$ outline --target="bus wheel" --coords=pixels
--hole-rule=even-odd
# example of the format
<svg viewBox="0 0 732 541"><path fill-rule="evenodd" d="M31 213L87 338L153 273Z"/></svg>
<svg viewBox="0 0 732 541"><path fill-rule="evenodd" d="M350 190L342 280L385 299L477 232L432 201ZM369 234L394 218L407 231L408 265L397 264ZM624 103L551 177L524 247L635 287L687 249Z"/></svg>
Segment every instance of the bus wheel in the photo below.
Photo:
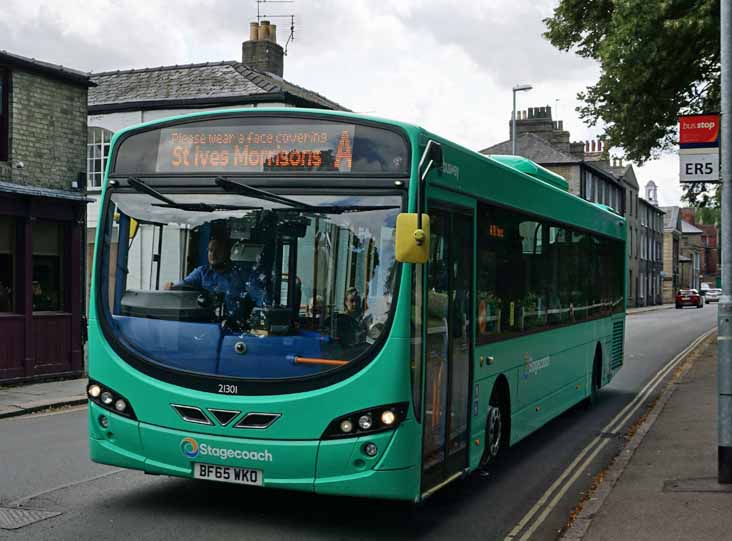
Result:
<svg viewBox="0 0 732 541"><path fill-rule="evenodd" d="M485 448L481 462L481 466L484 468L493 464L499 456L502 450L508 446L508 411L507 402L501 389L497 385L493 391L491 396L489 409L486 422L485 443Z"/></svg>
<svg viewBox="0 0 732 541"><path fill-rule="evenodd" d="M594 405L597 401L600 386L601 376L601 353L599 349L596 352L593 364L590 393L585 403L588 409Z"/></svg>

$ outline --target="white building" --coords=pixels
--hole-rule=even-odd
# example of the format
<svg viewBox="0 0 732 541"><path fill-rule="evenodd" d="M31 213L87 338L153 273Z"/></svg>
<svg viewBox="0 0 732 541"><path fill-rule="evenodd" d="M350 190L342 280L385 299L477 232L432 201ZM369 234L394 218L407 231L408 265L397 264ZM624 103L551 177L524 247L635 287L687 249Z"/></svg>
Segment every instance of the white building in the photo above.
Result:
<svg viewBox="0 0 732 541"><path fill-rule="evenodd" d="M286 81L283 77L284 50L276 42L276 27L265 20L260 23L251 23L250 39L242 44L242 61L228 61L93 73L90 78L97 86L89 89L88 108L87 186L89 197L95 201L87 206L87 277L89 278L99 212L99 197L111 139L115 132L132 125L168 117L205 110L218 110L239 107L301 107L336 110L347 110L342 106L316 93ZM155 240L152 226L140 230L140 246L144 247L141 254L130 253L131 258L152 256L152 244ZM149 279L135 274L131 263L129 280L138 287L147 287ZM166 237L164 244L176 241Z"/></svg>

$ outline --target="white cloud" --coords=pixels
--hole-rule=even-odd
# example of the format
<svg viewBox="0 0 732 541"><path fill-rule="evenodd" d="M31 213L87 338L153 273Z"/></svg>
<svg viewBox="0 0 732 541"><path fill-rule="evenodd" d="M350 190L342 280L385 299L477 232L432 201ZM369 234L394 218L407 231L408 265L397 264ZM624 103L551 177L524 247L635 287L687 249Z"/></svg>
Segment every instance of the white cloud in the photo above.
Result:
<svg viewBox="0 0 732 541"><path fill-rule="evenodd" d="M414 122L475 150L508 139L512 85L529 82L535 89L518 94L518 108L551 105L555 119L562 119L573 140L589 140L599 136L600 128L588 128L576 117L576 94L597 79L600 70L593 62L554 49L543 37L543 18L550 16L557 0L469 2L465 0L415 0L386 3L369 0L298 0L293 4L264 4L262 9L268 13L296 14L295 39L284 62L286 79L318 92L354 110ZM256 2L236 0L46 0L4 0L0 18L0 48L78 69L95 71L237 59L241 56L241 42L248 39L249 24L256 16ZM636 170L641 186L652 178L659 186L659 197L663 203L677 203L680 194L674 157L668 156ZM289 18L273 18L278 27L278 41L283 45L289 35Z"/></svg>

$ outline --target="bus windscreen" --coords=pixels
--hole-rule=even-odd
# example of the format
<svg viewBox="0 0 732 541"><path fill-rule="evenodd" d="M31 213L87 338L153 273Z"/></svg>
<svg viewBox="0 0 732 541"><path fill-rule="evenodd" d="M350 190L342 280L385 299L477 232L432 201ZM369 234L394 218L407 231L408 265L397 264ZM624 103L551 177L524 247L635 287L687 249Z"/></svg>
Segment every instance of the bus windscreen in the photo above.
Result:
<svg viewBox="0 0 732 541"><path fill-rule="evenodd" d="M242 116L210 120L173 124L131 135L122 140L117 152L113 168L114 174L182 174L199 173L230 174L280 174L285 173L370 174L376 173L406 176L409 170L409 154L406 139L395 131L358 124L312 119Z"/></svg>

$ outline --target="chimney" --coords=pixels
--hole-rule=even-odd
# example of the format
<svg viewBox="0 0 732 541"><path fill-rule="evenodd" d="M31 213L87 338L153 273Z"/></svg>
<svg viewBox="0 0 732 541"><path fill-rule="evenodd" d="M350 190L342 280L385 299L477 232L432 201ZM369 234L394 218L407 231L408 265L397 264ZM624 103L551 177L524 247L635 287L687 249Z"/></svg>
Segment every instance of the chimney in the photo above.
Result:
<svg viewBox="0 0 732 541"><path fill-rule="evenodd" d="M261 23L254 22L250 23L250 39L242 43L242 62L252 68L282 77L283 75L284 52L283 48L276 43L276 25L272 25L268 20L262 20Z"/></svg>

